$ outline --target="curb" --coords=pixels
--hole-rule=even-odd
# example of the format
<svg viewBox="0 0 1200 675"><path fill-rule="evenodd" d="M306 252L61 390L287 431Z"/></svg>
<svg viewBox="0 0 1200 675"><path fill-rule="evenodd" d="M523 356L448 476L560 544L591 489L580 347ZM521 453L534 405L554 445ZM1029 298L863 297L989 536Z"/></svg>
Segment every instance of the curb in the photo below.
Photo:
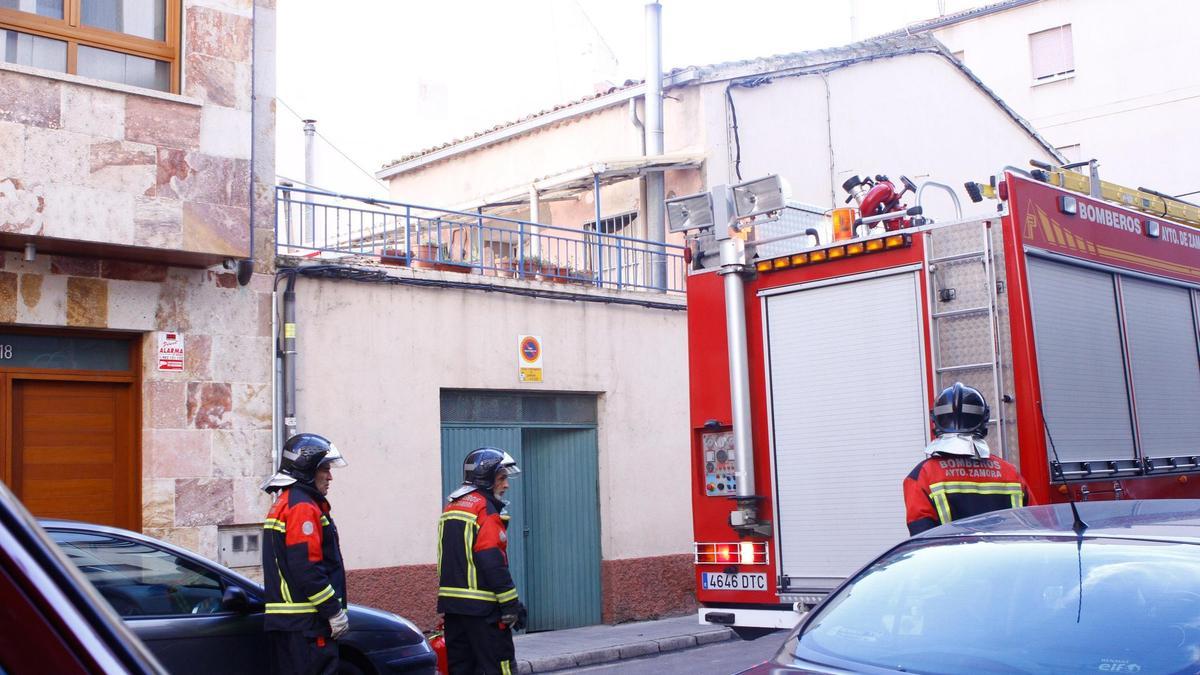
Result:
<svg viewBox="0 0 1200 675"><path fill-rule="evenodd" d="M545 673L572 668L591 666L657 654L671 652L729 640L736 636L729 627L690 635L681 635L592 649L585 649L572 653L529 659L516 659L519 674Z"/></svg>

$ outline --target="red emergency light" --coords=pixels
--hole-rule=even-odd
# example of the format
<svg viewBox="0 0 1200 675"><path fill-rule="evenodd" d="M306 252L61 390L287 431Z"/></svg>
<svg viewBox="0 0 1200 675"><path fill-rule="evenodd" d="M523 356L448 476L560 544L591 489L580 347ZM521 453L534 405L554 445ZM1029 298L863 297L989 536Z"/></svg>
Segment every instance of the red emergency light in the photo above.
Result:
<svg viewBox="0 0 1200 675"><path fill-rule="evenodd" d="M695 543L695 564L725 564L761 565L768 563L768 544L764 541L743 541L737 542Z"/></svg>

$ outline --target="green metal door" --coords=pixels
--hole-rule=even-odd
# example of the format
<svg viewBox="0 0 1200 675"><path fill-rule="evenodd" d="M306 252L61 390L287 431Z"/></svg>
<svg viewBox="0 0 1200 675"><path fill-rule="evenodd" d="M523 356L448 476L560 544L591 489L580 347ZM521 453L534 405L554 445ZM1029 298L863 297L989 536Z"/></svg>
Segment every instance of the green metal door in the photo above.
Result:
<svg viewBox="0 0 1200 675"><path fill-rule="evenodd" d="M462 484L462 465L467 454L478 447L493 446L506 450L517 462L518 466L524 468L522 445L522 433L520 427L462 427L444 426L442 430L442 489L443 507L448 494ZM524 600L528 587L525 577L526 571L526 555L523 533L525 529L526 512L524 505L527 488L524 473L510 482L510 487L505 498L510 504L509 510L511 517L508 529L508 551L509 567L520 597Z"/></svg>
<svg viewBox="0 0 1200 675"><path fill-rule="evenodd" d="M595 429L527 429L522 433L523 472L518 481L524 486L527 558L526 577L529 591L524 594L529 613L528 630L551 630L597 624L601 621L600 560L597 433Z"/></svg>

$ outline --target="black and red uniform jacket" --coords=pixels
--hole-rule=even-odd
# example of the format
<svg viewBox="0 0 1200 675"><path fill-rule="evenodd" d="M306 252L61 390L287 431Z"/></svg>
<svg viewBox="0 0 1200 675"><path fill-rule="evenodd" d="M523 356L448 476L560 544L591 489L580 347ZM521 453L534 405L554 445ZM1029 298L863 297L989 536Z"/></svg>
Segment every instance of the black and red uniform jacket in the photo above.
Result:
<svg viewBox="0 0 1200 675"><path fill-rule="evenodd" d="M507 548L508 515L503 513L503 504L491 494L476 490L454 500L446 506L439 520L438 574L439 580L437 612L444 613L498 618L503 609L514 609L519 605L517 592L508 567Z"/></svg>
<svg viewBox="0 0 1200 675"><path fill-rule="evenodd" d="M1027 485L1015 466L995 455L985 459L968 456L935 454L917 464L902 483L906 508L906 522L911 536L945 523L986 512L1034 504Z"/></svg>
<svg viewBox="0 0 1200 675"><path fill-rule="evenodd" d="M329 619L346 607L346 591L345 574L337 530L332 518L328 501L313 488L305 484L295 483L280 492L264 523L263 561L266 602L265 631L300 631L312 637L330 635Z"/></svg>

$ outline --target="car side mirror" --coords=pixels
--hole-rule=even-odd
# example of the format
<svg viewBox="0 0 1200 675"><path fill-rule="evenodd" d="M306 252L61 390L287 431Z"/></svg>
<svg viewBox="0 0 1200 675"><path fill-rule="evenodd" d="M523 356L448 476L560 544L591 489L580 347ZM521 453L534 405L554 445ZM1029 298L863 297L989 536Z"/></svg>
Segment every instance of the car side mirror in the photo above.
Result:
<svg viewBox="0 0 1200 675"><path fill-rule="evenodd" d="M249 596L244 589L238 586L228 586L224 591L222 596L221 605L222 610L240 613L247 613L253 609L252 602Z"/></svg>

